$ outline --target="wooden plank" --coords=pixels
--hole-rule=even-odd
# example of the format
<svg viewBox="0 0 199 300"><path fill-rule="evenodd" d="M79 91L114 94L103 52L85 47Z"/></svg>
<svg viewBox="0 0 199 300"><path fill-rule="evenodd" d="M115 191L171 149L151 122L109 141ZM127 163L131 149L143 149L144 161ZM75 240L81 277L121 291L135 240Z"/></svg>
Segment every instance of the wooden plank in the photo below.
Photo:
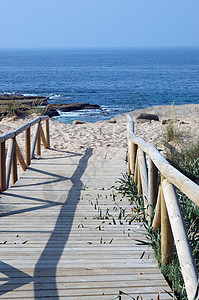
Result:
<svg viewBox="0 0 199 300"><path fill-rule="evenodd" d="M31 165L15 186L9 189L3 196L0 206L1 210L0 250L2 263L0 281L12 278L2 289L1 299L32 299L36 297L53 299L57 297L71 299L96 299L100 297L110 299L116 297L120 290L137 296L142 294L144 298L152 297L162 291L161 299L166 298L164 290L171 291L159 270L151 249L146 245L140 246L134 239L143 239L145 230L140 223L130 223L124 215L131 212L131 208L127 200L116 195L115 201L125 212L121 219L119 219L120 210L113 200L112 193L109 188L125 169L112 154L112 159L107 161L103 171L99 171L104 162L104 156L100 157L95 149L91 157L81 156L73 159L74 166L70 168L70 157L62 158L61 153L53 159L53 165L49 164L48 156ZM99 217L99 210L106 216L107 208L110 215L107 220ZM113 165L120 165L120 167L112 169L113 175L110 171ZM103 177L104 170L109 170L108 175ZM83 189L84 177L87 187ZM117 149L117 153L124 151L123 149ZM45 170L46 175L38 172ZM90 176L92 168L96 170ZM35 173L42 174L35 177Z"/></svg>

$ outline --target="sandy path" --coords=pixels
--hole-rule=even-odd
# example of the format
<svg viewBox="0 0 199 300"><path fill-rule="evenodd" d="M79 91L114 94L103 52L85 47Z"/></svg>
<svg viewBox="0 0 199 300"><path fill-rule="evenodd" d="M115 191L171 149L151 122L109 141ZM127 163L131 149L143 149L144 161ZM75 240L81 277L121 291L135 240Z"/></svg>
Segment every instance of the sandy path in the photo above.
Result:
<svg viewBox="0 0 199 300"><path fill-rule="evenodd" d="M86 123L78 125L72 125L61 123L51 118L50 121L51 148L73 151L76 150L80 152L88 147L92 148L103 147L126 147L127 143L126 132L126 119L125 114L114 117L113 120L117 123L112 123L109 121L101 121L94 123ZM174 114L171 114L171 106L157 106L130 112L135 121L135 131L136 135L144 139L148 142L156 146L161 146L161 135L164 133L166 125L162 125L162 120L168 119L173 117L177 120L175 125L177 129L183 132L183 137L184 143L197 142L199 138L199 104L192 104L188 105L175 106ZM0 135L13 130L21 126L25 123L36 117L36 115L32 115L23 119L4 118L0 123ZM156 113L159 117L160 121L142 121L136 120L136 116L142 112L147 113ZM17 137L20 144L24 144L24 136L23 134Z"/></svg>

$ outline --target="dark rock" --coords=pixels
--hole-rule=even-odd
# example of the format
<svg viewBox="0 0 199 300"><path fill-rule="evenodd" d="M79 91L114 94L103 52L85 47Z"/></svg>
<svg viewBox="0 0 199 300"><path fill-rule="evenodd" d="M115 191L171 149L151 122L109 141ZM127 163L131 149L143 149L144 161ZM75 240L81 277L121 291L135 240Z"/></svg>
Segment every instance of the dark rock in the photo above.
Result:
<svg viewBox="0 0 199 300"><path fill-rule="evenodd" d="M158 115L154 114L140 113L142 114L140 114L135 118L138 119L143 119L150 120L159 121L159 119Z"/></svg>
<svg viewBox="0 0 199 300"><path fill-rule="evenodd" d="M47 106L45 113L45 115L46 115L50 116L48 117L59 116L59 114L56 109L55 109L51 107Z"/></svg>
<svg viewBox="0 0 199 300"><path fill-rule="evenodd" d="M75 119L72 123L72 125L76 125L85 124L87 122L76 120Z"/></svg>
<svg viewBox="0 0 199 300"><path fill-rule="evenodd" d="M147 123L151 123L151 120L145 119L135 119L134 123L137 124Z"/></svg>
<svg viewBox="0 0 199 300"><path fill-rule="evenodd" d="M110 123L114 123L112 124L116 123L116 120L109 120L106 122Z"/></svg>
<svg viewBox="0 0 199 300"><path fill-rule="evenodd" d="M48 105L48 101L46 101L50 98L39 96L30 96L18 95L0 94L0 105L8 105L12 103L13 105L13 100L15 103L19 103L24 105L28 105L31 107L38 106L43 105L41 106Z"/></svg>
<svg viewBox="0 0 199 300"><path fill-rule="evenodd" d="M184 121L182 121L181 120L180 125L183 124L190 124Z"/></svg>
<svg viewBox="0 0 199 300"><path fill-rule="evenodd" d="M100 109L100 106L96 104L80 103L73 103L69 104L54 104L50 105L50 106L63 112L67 112L72 111L86 109Z"/></svg>
<svg viewBox="0 0 199 300"><path fill-rule="evenodd" d="M180 120L174 119L164 119L166 120L162 120L162 125L169 124L173 124L179 121ZM182 124L183 124L183 123L182 122Z"/></svg>
<svg viewBox="0 0 199 300"><path fill-rule="evenodd" d="M40 96L27 96L19 94L14 95L10 94L0 94L0 100L14 100L18 101L19 99L19 101L24 100L46 100L50 99L48 97Z"/></svg>

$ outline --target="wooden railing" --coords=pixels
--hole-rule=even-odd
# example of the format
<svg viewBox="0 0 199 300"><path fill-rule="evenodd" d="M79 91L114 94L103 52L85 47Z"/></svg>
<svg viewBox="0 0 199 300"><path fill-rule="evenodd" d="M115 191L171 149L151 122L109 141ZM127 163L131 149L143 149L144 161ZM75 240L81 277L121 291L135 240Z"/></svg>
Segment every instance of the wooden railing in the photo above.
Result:
<svg viewBox="0 0 199 300"><path fill-rule="evenodd" d="M173 256L174 240L179 260L188 297L188 299L193 300L196 292L198 281L198 276L193 256L190 247L186 229L182 215L178 198L175 189L176 187L198 206L199 206L199 186L185 176L172 166L169 163L159 152L156 148L146 142L142 139L135 136L134 131L134 123L130 115L128 113L127 118L128 146L128 174L137 185L138 187L138 192L142 193L144 199L144 203L148 218L148 222L151 222L154 230L161 227L161 259L163 264L167 264L171 261ZM158 187L158 173L161 173L161 181ZM153 220L152 218L154 211L155 213Z"/></svg>
<svg viewBox="0 0 199 300"><path fill-rule="evenodd" d="M41 139L45 149L50 147L49 122L49 116L41 116L24 125L16 130L8 133L0 137L0 193L8 189L10 182L10 176L13 184L18 180L18 176L17 159L24 172L30 164L31 160L34 156L36 150L36 155L41 155ZM25 160L21 151L17 141L17 136L25 131ZM35 124L35 130L33 138L32 149L31 148L31 127ZM45 134L41 122L45 120ZM7 150L6 144L7 140L9 143Z"/></svg>

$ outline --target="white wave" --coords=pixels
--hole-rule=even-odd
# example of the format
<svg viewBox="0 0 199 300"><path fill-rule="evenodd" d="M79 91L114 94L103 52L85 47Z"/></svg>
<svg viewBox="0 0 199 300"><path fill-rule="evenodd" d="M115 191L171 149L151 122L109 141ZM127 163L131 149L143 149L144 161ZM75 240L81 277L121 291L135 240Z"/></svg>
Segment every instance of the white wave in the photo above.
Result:
<svg viewBox="0 0 199 300"><path fill-rule="evenodd" d="M55 94L51 93L49 96L49 99L56 99L61 97L64 95L59 94Z"/></svg>
<svg viewBox="0 0 199 300"><path fill-rule="evenodd" d="M79 112L79 111L64 112L63 112L59 110L57 110L61 118L62 117L71 117L69 118L74 117L76 117L80 115Z"/></svg>
<svg viewBox="0 0 199 300"><path fill-rule="evenodd" d="M34 93L30 93L16 92L4 92L1 94L14 95L22 95L26 97L34 96L34 97L39 95Z"/></svg>
<svg viewBox="0 0 199 300"><path fill-rule="evenodd" d="M100 105L101 109L107 112L112 111L112 108L111 108L107 106L101 105L101 107Z"/></svg>
<svg viewBox="0 0 199 300"><path fill-rule="evenodd" d="M32 93L22 93L23 96L27 97L31 97L31 96L35 97L39 95L38 94Z"/></svg>
<svg viewBox="0 0 199 300"><path fill-rule="evenodd" d="M69 117L69 118L73 117L84 116L89 116L94 115L92 116L99 115L102 113L100 110L91 109L89 110L84 109L86 110L78 110L66 112L63 112L59 110L57 110L60 116L65 117Z"/></svg>

